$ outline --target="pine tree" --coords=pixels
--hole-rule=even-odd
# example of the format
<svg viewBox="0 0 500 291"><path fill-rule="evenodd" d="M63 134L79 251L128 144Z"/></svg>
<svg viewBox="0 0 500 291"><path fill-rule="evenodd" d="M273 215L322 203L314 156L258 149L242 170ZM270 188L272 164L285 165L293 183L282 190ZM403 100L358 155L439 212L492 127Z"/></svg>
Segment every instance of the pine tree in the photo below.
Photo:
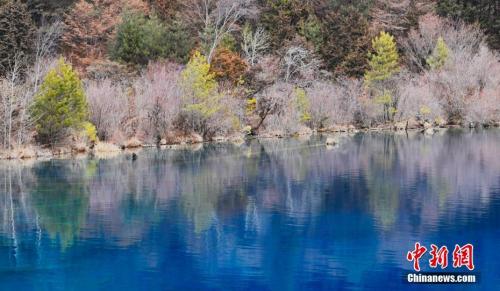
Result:
<svg viewBox="0 0 500 291"><path fill-rule="evenodd" d="M439 37L435 48L432 55L427 58L427 63L431 69L438 69L442 68L445 64L448 58L449 54L449 50L447 46L442 37Z"/></svg>
<svg viewBox="0 0 500 291"><path fill-rule="evenodd" d="M399 57L394 37L387 33L382 31L379 36L374 38L372 41L372 46L374 53L369 53L369 71L366 72L365 77L365 81L369 84L379 81L383 81L388 79L399 71Z"/></svg>
<svg viewBox="0 0 500 291"><path fill-rule="evenodd" d="M154 60L165 55L166 41L166 29L162 22L157 17L152 17L148 18L144 15L139 13L126 13L123 21L118 27L114 45L111 53L114 59L125 62L142 65L146 65L150 60Z"/></svg>
<svg viewBox="0 0 500 291"><path fill-rule="evenodd" d="M85 128L88 115L88 107L83 87L78 75L69 64L66 64L64 60L60 59L57 67L51 70L46 76L31 108L31 115L35 123L39 141L43 143L52 145L62 140L68 134L70 129L80 130Z"/></svg>
<svg viewBox="0 0 500 291"><path fill-rule="evenodd" d="M384 118L387 120L391 120L396 110L395 105L388 82L392 76L399 72L399 57L394 39L394 37L387 33L382 31L379 36L372 40L372 47L374 52L369 54L369 69L365 74L365 82L375 95L375 101L384 106Z"/></svg>
<svg viewBox="0 0 500 291"><path fill-rule="evenodd" d="M30 58L33 51L32 46L35 30L34 25L26 5L17 1L10 0L0 6L0 76L5 74L13 64L11 63L16 60Z"/></svg>
<svg viewBox="0 0 500 291"><path fill-rule="evenodd" d="M182 73L182 83L184 90L184 97L187 103L186 110L201 114L203 117L207 118L213 115L220 109L219 102L220 97L217 91L218 87L214 74L210 72L210 65L205 57L200 52L196 51L193 55Z"/></svg>

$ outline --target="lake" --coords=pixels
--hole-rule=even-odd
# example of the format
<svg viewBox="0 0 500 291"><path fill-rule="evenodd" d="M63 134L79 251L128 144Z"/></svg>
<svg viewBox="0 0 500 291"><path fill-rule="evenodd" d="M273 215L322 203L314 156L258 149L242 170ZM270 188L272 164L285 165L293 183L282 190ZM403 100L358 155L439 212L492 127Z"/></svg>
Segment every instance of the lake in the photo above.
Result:
<svg viewBox="0 0 500 291"><path fill-rule="evenodd" d="M338 147L325 147L325 137L279 140L251 140L241 145L208 144L182 149L146 149L139 152L136 161L128 153L114 156L31 162L0 162L0 290L347 290L442 289L443 285L411 285L405 282L406 274L413 271L413 265L405 257L418 241L430 250L430 245L447 246L451 254L455 245L473 244L475 271L447 267L446 271L476 274L479 280L477 284L446 286L454 289L500 290L500 129L486 130L450 130L427 136L421 134L365 133L342 137ZM427 253L420 262L423 271L430 271Z"/></svg>

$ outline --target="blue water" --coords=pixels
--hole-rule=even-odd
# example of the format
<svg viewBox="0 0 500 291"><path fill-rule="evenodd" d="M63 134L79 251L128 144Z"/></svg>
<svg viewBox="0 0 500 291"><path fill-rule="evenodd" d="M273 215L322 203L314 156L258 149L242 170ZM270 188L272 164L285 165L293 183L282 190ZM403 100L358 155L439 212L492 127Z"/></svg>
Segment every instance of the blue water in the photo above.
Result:
<svg viewBox="0 0 500 291"><path fill-rule="evenodd" d="M204 145L199 147L140 151L134 162L128 154L114 156L78 157L72 160L29 162L0 162L0 290L347 290L445 289L500 290L500 130L476 131L453 130L432 136L376 133L342 137L341 146L331 148L324 146L324 138L280 140L253 140L241 145ZM417 240L430 249L430 244L445 245L450 249L450 265L446 270L478 275L479 282L472 285L410 285L403 280L413 265L406 260L406 253L412 249ZM451 253L455 244L473 243L475 270L453 269ZM429 271L427 252L420 263L424 271Z"/></svg>

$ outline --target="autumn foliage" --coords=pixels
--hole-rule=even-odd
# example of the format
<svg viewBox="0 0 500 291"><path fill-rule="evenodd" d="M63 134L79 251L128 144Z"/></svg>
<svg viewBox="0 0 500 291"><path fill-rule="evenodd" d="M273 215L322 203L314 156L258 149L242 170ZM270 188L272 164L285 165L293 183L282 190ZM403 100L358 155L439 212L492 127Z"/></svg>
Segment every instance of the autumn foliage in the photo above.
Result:
<svg viewBox="0 0 500 291"><path fill-rule="evenodd" d="M245 73L248 66L244 60L237 54L226 48L222 48L217 51L211 64L211 71L219 81L229 81L235 83L239 81Z"/></svg>
<svg viewBox="0 0 500 291"><path fill-rule="evenodd" d="M91 2L80 0L74 7L65 17L65 32L62 37L62 48L65 55L78 69L84 69L95 60L104 58L107 51L107 45L114 35L116 31L116 27L122 20L122 13L127 10L136 10L148 12L148 6L143 0L133 0L129 1L121 0L95 0Z"/></svg>

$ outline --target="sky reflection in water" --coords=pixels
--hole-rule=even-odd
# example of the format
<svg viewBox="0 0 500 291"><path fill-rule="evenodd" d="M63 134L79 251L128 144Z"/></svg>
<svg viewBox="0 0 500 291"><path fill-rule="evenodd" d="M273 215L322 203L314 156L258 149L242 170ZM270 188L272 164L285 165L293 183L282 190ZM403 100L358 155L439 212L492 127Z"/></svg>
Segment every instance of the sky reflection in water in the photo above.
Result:
<svg viewBox="0 0 500 291"><path fill-rule="evenodd" d="M453 249L455 244L473 243L475 248L475 264L480 283L470 287L491 291L500 287L500 256L498 250L500 239L500 130L474 132L455 130L429 137L418 134L360 134L344 138L340 148L327 148L320 138L284 140L255 140L242 145L204 145L195 150L143 150L135 162L127 155L41 162L0 162L0 290L81 290L250 289L254 290L341 289L417 289L403 282L403 276L413 266L404 258L417 240L428 247L432 243ZM437 290L443 286L417 286ZM429 270L427 262L421 261L424 270Z"/></svg>

